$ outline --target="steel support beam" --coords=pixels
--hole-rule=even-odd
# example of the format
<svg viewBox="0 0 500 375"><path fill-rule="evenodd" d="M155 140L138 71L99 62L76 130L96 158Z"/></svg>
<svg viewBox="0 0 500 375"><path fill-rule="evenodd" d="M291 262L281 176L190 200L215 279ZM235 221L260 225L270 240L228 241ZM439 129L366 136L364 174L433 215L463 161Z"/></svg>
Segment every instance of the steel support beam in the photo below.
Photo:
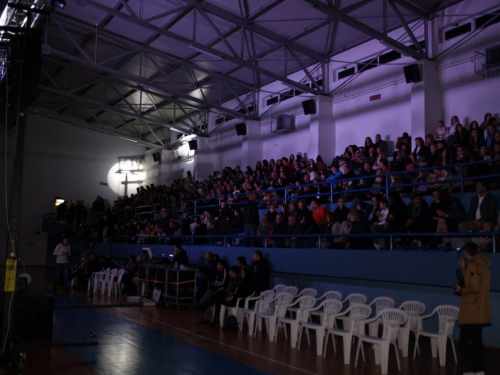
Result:
<svg viewBox="0 0 500 375"><path fill-rule="evenodd" d="M190 39L148 23L141 20L138 20L124 13L116 11L110 8L91 0L87 0L88 4L96 8L111 14L126 21L151 30L155 32L174 39L189 46L195 47L199 52L203 52L209 55L215 55L233 63L257 72L277 80L289 83L300 87L303 92L308 92L314 94L324 94L299 83L272 71L263 68L257 65L247 61L222 52Z"/></svg>
<svg viewBox="0 0 500 375"><path fill-rule="evenodd" d="M29 113L65 123L66 124L71 125L103 134L112 136L131 141L140 145L152 148L162 149L166 150L167 148L157 144L142 140L142 139L132 136L130 134L123 132L120 133L115 131L116 130L110 127L106 127L103 129L96 127L95 124L91 124L79 119L74 118L69 116L60 115L54 112L50 111L46 111L41 109L37 107L31 106L28 110Z"/></svg>
<svg viewBox="0 0 500 375"><path fill-rule="evenodd" d="M402 43L375 29L366 25L360 21L350 16L343 11L331 6L329 6L318 0L303 0L314 6L318 10L332 17L337 18L342 22L349 26L354 28L368 35L372 38L383 42L387 45L397 50L403 51L410 56L417 60L423 59L427 57L410 48Z"/></svg>
<svg viewBox="0 0 500 375"><path fill-rule="evenodd" d="M293 50L309 57L317 62L322 62L326 60L324 55L310 48L295 42L291 42L285 37L279 35L275 32L259 25L250 22L246 19L230 12L222 8L216 6L205 1L195 0L181 0L183 1L204 10L205 11L227 21L244 28L267 39L280 44L291 50Z"/></svg>

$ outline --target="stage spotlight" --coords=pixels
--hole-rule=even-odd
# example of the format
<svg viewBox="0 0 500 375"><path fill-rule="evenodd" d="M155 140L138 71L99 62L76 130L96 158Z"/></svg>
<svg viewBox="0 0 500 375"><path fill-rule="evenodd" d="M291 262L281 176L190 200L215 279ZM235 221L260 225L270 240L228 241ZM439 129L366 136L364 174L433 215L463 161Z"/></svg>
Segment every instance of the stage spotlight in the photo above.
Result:
<svg viewBox="0 0 500 375"><path fill-rule="evenodd" d="M64 0L52 0L52 4L57 7L61 9L64 9L66 5L66 1Z"/></svg>

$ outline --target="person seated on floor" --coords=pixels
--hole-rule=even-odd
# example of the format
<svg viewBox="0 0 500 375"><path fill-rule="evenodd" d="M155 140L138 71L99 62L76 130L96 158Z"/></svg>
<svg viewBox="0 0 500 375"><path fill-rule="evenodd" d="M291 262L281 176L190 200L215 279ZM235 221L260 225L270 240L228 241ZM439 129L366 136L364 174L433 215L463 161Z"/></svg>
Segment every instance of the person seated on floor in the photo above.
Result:
<svg viewBox="0 0 500 375"><path fill-rule="evenodd" d="M239 283L238 275L240 272L237 266L230 267L228 272L229 278L227 284L223 288L218 290L211 298L210 303L214 305L214 310L212 324L211 322L210 327L216 328L220 328L220 312L221 304L228 298L236 293ZM250 285L246 284L244 292L247 293Z"/></svg>
<svg viewBox="0 0 500 375"><path fill-rule="evenodd" d="M178 243L174 245L174 256L172 262L176 267L179 266L184 266L188 267L190 265L189 260L187 253L183 248L182 250L182 244Z"/></svg>
<svg viewBox="0 0 500 375"><path fill-rule="evenodd" d="M211 305L211 301L212 297L216 294L216 292L224 288L228 281L228 276L227 265L226 261L219 259L217 263L217 274L214 281L210 283L208 289L200 300L198 305L204 312L204 316L202 320L197 323L199 324L210 324Z"/></svg>

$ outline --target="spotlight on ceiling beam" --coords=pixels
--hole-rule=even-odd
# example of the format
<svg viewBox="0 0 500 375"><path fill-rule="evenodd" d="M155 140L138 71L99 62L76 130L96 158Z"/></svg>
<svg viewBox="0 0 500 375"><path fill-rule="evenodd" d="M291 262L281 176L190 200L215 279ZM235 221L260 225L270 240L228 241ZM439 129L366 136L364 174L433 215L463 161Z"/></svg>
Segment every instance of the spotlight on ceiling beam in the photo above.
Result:
<svg viewBox="0 0 500 375"><path fill-rule="evenodd" d="M61 8L59 9L64 9L66 5L66 1L64 0L52 0L52 4L56 7Z"/></svg>
<svg viewBox="0 0 500 375"><path fill-rule="evenodd" d="M401 55L406 56L410 56L408 52L402 49L397 47L390 43L385 40L381 39L383 40L379 40L380 43L385 46L394 50L395 51L399 52Z"/></svg>

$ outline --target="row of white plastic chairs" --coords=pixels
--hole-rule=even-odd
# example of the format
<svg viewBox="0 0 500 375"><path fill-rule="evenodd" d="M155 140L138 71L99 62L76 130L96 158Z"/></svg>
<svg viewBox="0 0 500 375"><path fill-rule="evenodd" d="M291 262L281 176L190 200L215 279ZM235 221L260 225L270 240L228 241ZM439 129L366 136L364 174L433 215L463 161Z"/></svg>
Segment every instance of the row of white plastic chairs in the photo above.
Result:
<svg viewBox="0 0 500 375"><path fill-rule="evenodd" d="M309 330L315 331L317 354L326 357L328 340L332 338L334 350L336 353L335 336L343 337L344 355L344 363L349 365L353 338L358 339L355 363L356 366L360 349L364 360L363 341L374 346L376 364L381 364L382 374L387 374L390 345L394 346L399 370L401 368L396 344L402 351L403 357L408 357L409 338L412 331L415 335L414 358L419 350L418 342L420 336L430 337L432 356L437 358L438 352L440 365L445 367L447 341L450 340L456 363L457 359L452 336L455 323L458 318L459 308L451 305L439 305L430 314L424 315L426 307L421 301L404 301L398 308L394 308L395 302L391 297L378 297L366 305L367 298L364 294L352 293L342 300L342 294L337 291L329 291L318 297L316 289L306 288L299 292L298 287L279 284L271 290L262 292L259 296L252 296L238 300L235 307L222 306L219 319L222 323L226 313L234 315L237 319L241 331L246 319L250 335L256 335L257 330L262 331L262 322L265 321L269 341L276 341L279 332L282 328L288 340L287 325L290 332L290 344L292 348L300 347L303 332L305 331L310 346ZM423 330L423 321L437 314L439 321L439 328L437 332ZM342 328L337 325L337 321L343 321ZM379 335L379 325L382 325L382 334ZM312 316L316 316L318 322L313 322ZM369 335L366 335L366 326L368 326ZM373 310L375 316L370 318Z"/></svg>
<svg viewBox="0 0 500 375"><path fill-rule="evenodd" d="M99 272L93 272L92 277L88 279L87 292L93 291L94 294L100 291L102 295L107 291L108 296L112 296L111 295L112 290L114 294L121 295L121 283L125 270L123 269L118 270L117 268L111 269L112 268L103 269Z"/></svg>

